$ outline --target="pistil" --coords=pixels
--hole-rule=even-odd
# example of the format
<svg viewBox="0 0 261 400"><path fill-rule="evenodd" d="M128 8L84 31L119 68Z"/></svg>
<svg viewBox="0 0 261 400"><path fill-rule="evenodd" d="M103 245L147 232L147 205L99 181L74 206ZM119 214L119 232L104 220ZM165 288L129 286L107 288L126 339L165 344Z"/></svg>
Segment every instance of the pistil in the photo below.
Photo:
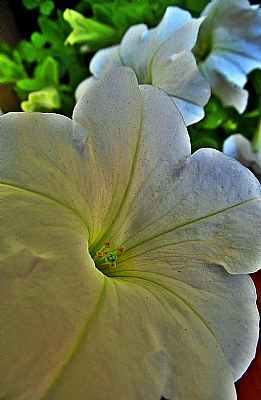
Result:
<svg viewBox="0 0 261 400"><path fill-rule="evenodd" d="M98 269L103 269L101 268L109 267L110 269L114 269L118 266L116 262L119 256L124 253L124 248L125 247L121 246L115 249L114 250L112 246L110 240L107 240L101 248L101 249L97 251L94 257L94 260L96 265Z"/></svg>

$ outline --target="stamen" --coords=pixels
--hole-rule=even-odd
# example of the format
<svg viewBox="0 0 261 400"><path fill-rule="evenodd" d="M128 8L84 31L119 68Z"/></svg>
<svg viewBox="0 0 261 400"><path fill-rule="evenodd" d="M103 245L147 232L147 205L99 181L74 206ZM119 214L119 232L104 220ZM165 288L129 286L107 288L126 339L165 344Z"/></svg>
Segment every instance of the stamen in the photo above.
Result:
<svg viewBox="0 0 261 400"><path fill-rule="evenodd" d="M124 248L123 246L119 246L116 250L112 249L111 248L111 241L107 240L99 251L97 251L94 258L96 266L100 269L105 268L103 267L108 267L111 269L116 269L117 265L116 266L117 257L124 253Z"/></svg>
<svg viewBox="0 0 261 400"><path fill-rule="evenodd" d="M117 248L117 253L119 254L123 254L124 252L124 248L125 247L121 246Z"/></svg>

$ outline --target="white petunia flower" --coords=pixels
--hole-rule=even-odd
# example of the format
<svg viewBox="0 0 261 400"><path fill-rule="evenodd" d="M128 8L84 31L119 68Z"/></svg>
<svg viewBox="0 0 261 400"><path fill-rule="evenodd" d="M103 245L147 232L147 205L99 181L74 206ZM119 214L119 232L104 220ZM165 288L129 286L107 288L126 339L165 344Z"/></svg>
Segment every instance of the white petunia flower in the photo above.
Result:
<svg viewBox="0 0 261 400"><path fill-rule="evenodd" d="M142 24L132 26L125 34L120 44L98 51L92 59L90 65L90 71L93 76L83 81L76 90L76 99L78 100L88 87L94 83L109 69L116 66L129 66L135 71L139 84L150 84L160 88L170 95L180 111L187 125L197 122L204 117L204 111L203 107L207 102L210 96L210 89L208 83L202 76L199 71L194 57L191 51L195 44L199 28L204 18L196 19L192 18L189 12L176 7L168 7L164 15L162 20L156 28L148 29L146 25Z"/></svg>
<svg viewBox="0 0 261 400"><path fill-rule="evenodd" d="M157 400L162 396L171 400L236 399L234 383L245 371L254 356L258 337L258 317L255 288L249 276L243 275L260 269L261 218L260 184L250 171L231 158L213 149L201 149L191 156L189 138L183 119L171 99L161 90L150 85L139 86L134 73L127 67L113 69L84 95L75 107L72 120L64 116L48 113L10 113L1 117L1 147L2 151L1 200L2 235L1 242L2 345L1 354L4 374L1 397L16 400L89 400L136 399Z"/></svg>
<svg viewBox="0 0 261 400"><path fill-rule="evenodd" d="M253 70L261 68L261 10L255 5L251 6L248 0L212 0L206 7L200 15L206 17L200 28L197 42L195 47L194 52L199 62L199 69L208 81L214 94L221 99L222 103L226 106L232 106L240 113L244 112L247 105L248 97L248 93L244 86L247 81L247 74Z"/></svg>
<svg viewBox="0 0 261 400"><path fill-rule="evenodd" d="M253 172L261 183L261 145L258 153L254 153L251 142L247 138L240 134L233 134L227 138L224 142L223 147L223 152L228 155L236 159Z"/></svg>

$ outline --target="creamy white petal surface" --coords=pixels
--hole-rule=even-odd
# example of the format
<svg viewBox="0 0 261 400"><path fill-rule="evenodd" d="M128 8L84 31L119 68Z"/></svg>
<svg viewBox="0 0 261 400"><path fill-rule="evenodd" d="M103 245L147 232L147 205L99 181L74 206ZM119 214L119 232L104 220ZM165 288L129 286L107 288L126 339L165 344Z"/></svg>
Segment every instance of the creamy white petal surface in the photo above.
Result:
<svg viewBox="0 0 261 400"><path fill-rule="evenodd" d="M222 73L215 69L215 61L213 60L214 56L208 56L208 63L202 63L200 66L201 71L211 84L211 88L213 92L222 101L225 106L235 107L239 112L243 112L247 106L248 100L248 91L245 89L227 79Z"/></svg>
<svg viewBox="0 0 261 400"><path fill-rule="evenodd" d="M79 400L138 399L159 400L161 396L172 400L236 400L234 382L246 369L254 356L258 335L258 317L254 284L249 277L242 275L260 269L261 216L260 185L252 174L232 158L213 150L203 149L190 156L189 137L181 116L170 97L161 90L149 85L138 86L134 73L127 67L113 69L84 95L74 110L73 121L61 115L33 113L11 113L1 117L1 144L3 164L1 183L3 237L1 241L3 296L3 364L5 373L1 397L16 400ZM100 264L97 253L108 240L112 250L124 246L125 252L118 254L116 268Z"/></svg>
<svg viewBox="0 0 261 400"><path fill-rule="evenodd" d="M103 74L104 72L113 67L122 66L122 61L119 54L119 46L111 46L111 47L103 49L96 53L96 56L92 58L90 65L90 69L91 73L95 75L95 77L100 78Z"/></svg>
<svg viewBox="0 0 261 400"><path fill-rule="evenodd" d="M261 11L256 5L252 7L248 1L242 1L232 0L228 1L218 0L213 0L206 6L201 15L206 17L200 28L197 43L195 49L196 54L200 56L205 53L204 60L199 63L199 68L208 81L214 94L221 99L223 104L229 106L233 106L237 111L241 113L245 110L247 103L248 92L243 88L247 80L247 74L253 70L261 68Z"/></svg>
<svg viewBox="0 0 261 400"><path fill-rule="evenodd" d="M90 71L93 76L83 81L77 89L75 94L77 101L94 81L89 79L97 80L107 71L113 67L124 65L133 68L137 77L139 84L150 84L163 89L176 103L187 126L201 120L204 115L204 111L203 107L209 99L210 95L210 89L207 82L200 73L191 50L195 46L199 28L204 18L195 19L191 17L190 13L177 7L168 7L161 21L157 27L149 29L144 24L140 24L130 27L123 37L120 45L100 50L95 55L90 63ZM186 72L184 75L184 64Z"/></svg>
<svg viewBox="0 0 261 400"><path fill-rule="evenodd" d="M122 64L130 67L134 70L137 77L139 83L150 83L151 78L150 73L150 67L151 59L153 55L157 49L150 50L149 46L150 42L150 32L145 24L138 24L140 25L135 25L129 28L123 37L120 45L117 46L119 54ZM90 70L93 74L95 72L91 69L92 65L90 63ZM92 59L95 60L96 56Z"/></svg>
<svg viewBox="0 0 261 400"><path fill-rule="evenodd" d="M261 183L261 149L256 153L253 151L251 142L247 138L240 134L235 134L230 136L224 141L223 146L223 152L228 155L229 155L239 161L245 166L251 170L259 180Z"/></svg>
<svg viewBox="0 0 261 400"><path fill-rule="evenodd" d="M179 53L171 56L169 60L165 60L161 57L154 58L152 66L153 85L162 88L165 92L169 94L181 113L185 120L186 125L192 124L197 115L198 121L204 117L204 111L203 107L209 96L209 88L205 87L205 94L202 89L204 79L198 72L195 60L191 52L183 51ZM175 76L176 78L174 82L171 78L173 74L173 63L176 63ZM199 93L201 93L201 98L199 97Z"/></svg>

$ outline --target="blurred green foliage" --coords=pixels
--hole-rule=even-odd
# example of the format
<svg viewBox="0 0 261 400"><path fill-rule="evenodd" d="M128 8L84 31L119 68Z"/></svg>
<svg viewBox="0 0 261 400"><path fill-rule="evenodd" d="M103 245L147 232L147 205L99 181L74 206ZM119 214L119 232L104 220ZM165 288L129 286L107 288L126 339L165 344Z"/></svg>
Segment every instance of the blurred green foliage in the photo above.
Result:
<svg viewBox="0 0 261 400"><path fill-rule="evenodd" d="M88 68L84 62L84 58L77 49L71 46L65 46L65 42L66 38L70 32L70 28L63 18L62 12L58 10L55 17L40 15L38 18L38 24L41 31L32 33L29 41L24 39L20 41L19 45L15 49L11 49L7 43L1 43L0 72L1 83L14 83L14 89L21 100L26 100L31 92L52 88L56 89L59 100L60 107L55 109L70 117L74 106L74 92L76 87L81 80L85 78L88 73ZM52 108L44 110L52 112ZM42 111L41 107L38 111Z"/></svg>
<svg viewBox="0 0 261 400"><path fill-rule="evenodd" d="M99 1L84 0L79 3L74 10L67 9L64 14L65 20L70 24L72 31L66 42L72 45L79 44L84 44L84 51L93 52L110 45L120 42L124 34L130 26L140 23L144 23L151 27L157 25L160 21L166 9L170 5L178 6L190 11L194 16L198 16L204 7L208 2L208 0L164 0L160 1L144 0L137 0L133 1L129 0ZM90 19L85 17L81 14L88 11L91 6L93 15Z"/></svg>
<svg viewBox="0 0 261 400"><path fill-rule="evenodd" d="M46 15L50 15L53 10L54 10L55 6L54 1L50 0L23 0L23 4L25 8L29 10L34 9L38 7L41 14Z"/></svg>

